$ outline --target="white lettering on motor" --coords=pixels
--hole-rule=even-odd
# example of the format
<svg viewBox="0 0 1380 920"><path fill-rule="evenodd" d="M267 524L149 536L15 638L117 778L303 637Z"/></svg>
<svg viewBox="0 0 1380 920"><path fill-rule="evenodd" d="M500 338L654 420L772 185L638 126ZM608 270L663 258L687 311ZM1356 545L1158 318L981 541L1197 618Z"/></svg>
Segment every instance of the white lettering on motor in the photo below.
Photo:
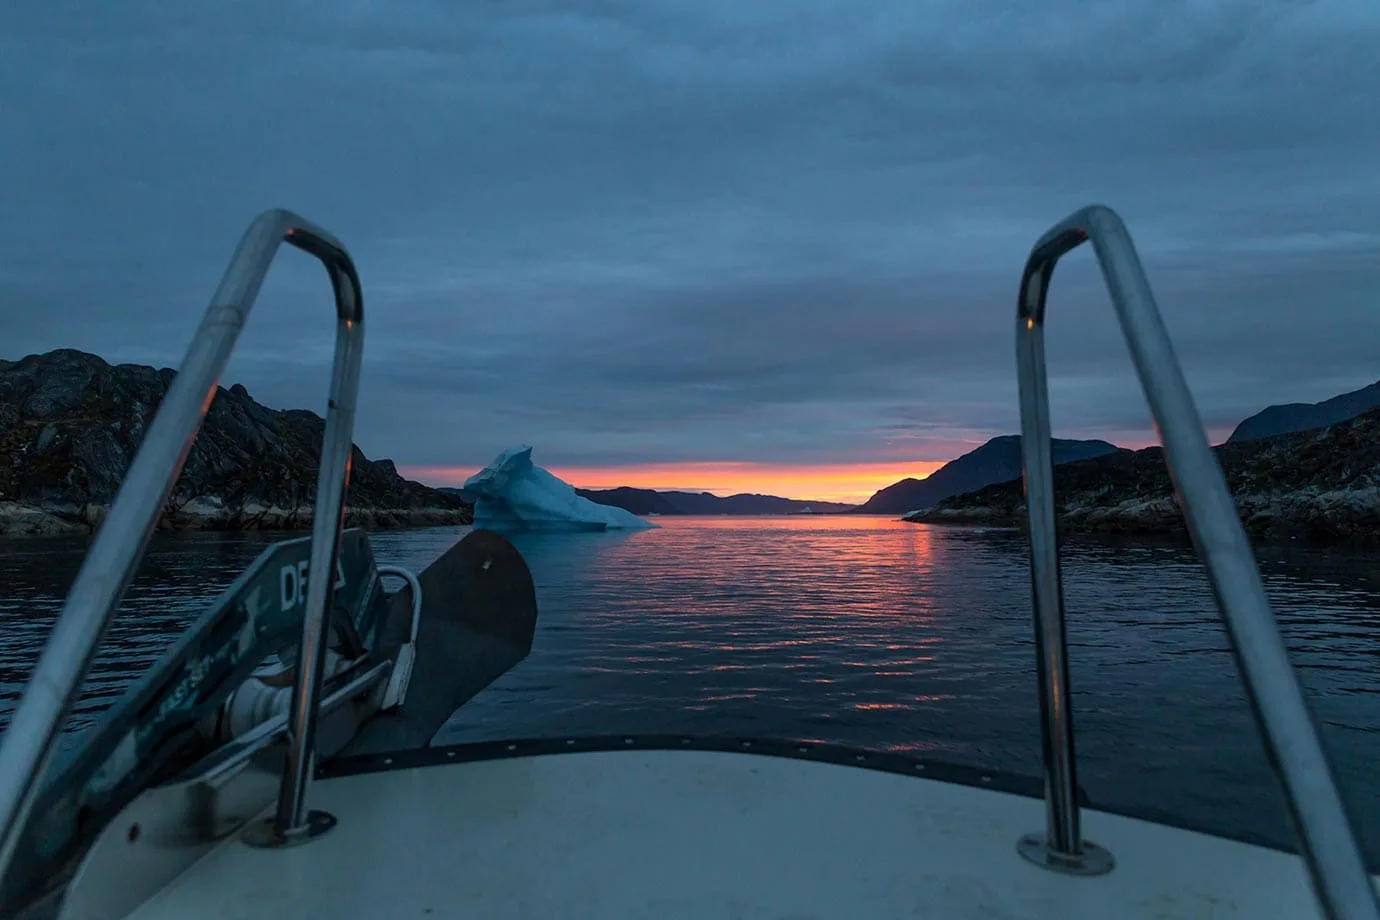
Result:
<svg viewBox="0 0 1380 920"><path fill-rule="evenodd" d="M139 744L174 713L194 705L201 683L211 674L213 667L223 661L227 661L232 665L238 661L238 649L226 646L215 650L190 662L185 671L182 679L170 693L161 700L152 718L146 723L136 728Z"/></svg>
<svg viewBox="0 0 1380 920"><path fill-rule="evenodd" d="M297 563L283 566L280 571L281 603L281 610L285 612L305 602L308 586L309 560L304 560ZM336 558L336 579L333 588L338 590L346 586L347 581L341 560Z"/></svg>
<svg viewBox="0 0 1380 920"><path fill-rule="evenodd" d="M298 589L296 601L299 604L303 604L306 598L308 585L308 576L309 560L303 560L297 564L297 581Z"/></svg>
<svg viewBox="0 0 1380 920"><path fill-rule="evenodd" d="M281 610L286 612L296 605L298 593L298 580L296 567L292 565L282 566L280 572L281 594Z"/></svg>

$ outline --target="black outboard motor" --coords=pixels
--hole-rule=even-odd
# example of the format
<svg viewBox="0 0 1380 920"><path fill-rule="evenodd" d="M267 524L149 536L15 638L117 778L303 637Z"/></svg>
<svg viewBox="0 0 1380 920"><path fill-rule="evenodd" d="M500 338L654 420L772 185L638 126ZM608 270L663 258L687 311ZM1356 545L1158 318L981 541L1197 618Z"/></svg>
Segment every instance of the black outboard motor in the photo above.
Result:
<svg viewBox="0 0 1380 920"><path fill-rule="evenodd" d="M245 819L272 801L271 794L246 814L246 793L227 789L228 778L254 758L260 774L269 774L281 763L302 627L310 537L272 545L215 601L147 676L124 695L43 791L0 889L0 916L48 917L61 903L62 890L98 838L135 799L165 786L190 785L207 776L200 816L189 815L179 835L213 842L240 827ZM333 588L329 644L316 749L318 765L337 755L409 750L427 746L455 710L529 654L536 624L535 591L528 566L514 546L495 532L474 530L417 576L395 568L376 567L365 531L353 528L342 533ZM408 585L392 595L384 592L380 574L402 574Z"/></svg>

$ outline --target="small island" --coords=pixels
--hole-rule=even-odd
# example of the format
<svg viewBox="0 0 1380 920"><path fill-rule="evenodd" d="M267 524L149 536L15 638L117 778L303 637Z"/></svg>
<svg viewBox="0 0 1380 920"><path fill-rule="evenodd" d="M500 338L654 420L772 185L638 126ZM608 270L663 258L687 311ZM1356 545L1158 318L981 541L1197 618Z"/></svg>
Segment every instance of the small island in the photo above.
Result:
<svg viewBox="0 0 1380 920"><path fill-rule="evenodd" d="M1214 448L1248 535L1259 540L1303 539L1320 543L1380 544L1380 408L1325 427L1255 440L1231 441ZM1066 532L1186 534L1184 520L1159 446L1137 451L1122 450L1099 457L1058 465L1054 472L1058 524ZM1017 479L946 499L929 508L904 517L916 523L1024 526L1026 511L1022 481Z"/></svg>
<svg viewBox="0 0 1380 920"><path fill-rule="evenodd" d="M95 355L64 349L13 361L0 360L0 535L35 535L92 532L104 518L142 438L175 374L172 369L110 364ZM324 418L307 410L273 410L254 401L242 385L218 389L158 525L161 530L297 530L311 527ZM345 523L373 529L471 523L473 507L460 497L402 478L391 460L370 461L354 446Z"/></svg>

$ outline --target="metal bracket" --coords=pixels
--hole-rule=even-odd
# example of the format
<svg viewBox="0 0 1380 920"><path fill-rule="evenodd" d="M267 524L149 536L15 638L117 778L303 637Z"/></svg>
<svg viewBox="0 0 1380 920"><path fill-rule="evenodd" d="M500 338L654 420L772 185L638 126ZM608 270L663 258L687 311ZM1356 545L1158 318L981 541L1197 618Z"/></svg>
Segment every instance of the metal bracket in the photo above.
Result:
<svg viewBox="0 0 1380 920"><path fill-rule="evenodd" d="M255 848L270 849L287 848L302 845L326 833L335 827L338 822L334 815L324 811L312 809L308 811L305 822L302 826L284 834L278 832L274 816L266 817L248 826L240 837L244 843Z"/></svg>
<svg viewBox="0 0 1380 920"><path fill-rule="evenodd" d="M419 578L414 572L402 566L379 566L377 570L380 576L390 575L402 578L409 584L412 594L412 616L409 640L398 648L393 671L383 696L380 710L387 711L403 706L416 656L416 648L423 608L423 593Z"/></svg>
<svg viewBox="0 0 1380 920"><path fill-rule="evenodd" d="M1052 848L1045 834L1033 833L1022 837L1017 844L1018 853L1029 861L1049 870L1071 875L1092 876L1108 873L1115 867L1115 859L1109 851L1087 840L1082 840L1079 852L1070 855Z"/></svg>
<svg viewBox="0 0 1380 920"><path fill-rule="evenodd" d="M58 920L117 920L126 916L209 851L271 805L280 785L289 719L285 712L263 723L212 752L172 782L145 790L106 825L84 856L61 896ZM353 735L374 710L355 711L348 703L376 691L391 669L385 660L355 674L339 675L346 682L330 691L321 702L320 715L330 737Z"/></svg>

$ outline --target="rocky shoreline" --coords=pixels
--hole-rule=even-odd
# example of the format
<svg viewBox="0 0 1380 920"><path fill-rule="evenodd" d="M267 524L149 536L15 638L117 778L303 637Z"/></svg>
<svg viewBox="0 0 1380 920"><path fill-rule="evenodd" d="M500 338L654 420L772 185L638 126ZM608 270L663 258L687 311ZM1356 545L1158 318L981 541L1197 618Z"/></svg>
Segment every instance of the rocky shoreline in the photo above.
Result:
<svg viewBox="0 0 1380 920"><path fill-rule="evenodd" d="M305 506L288 509L250 504L236 508L206 500L175 510L169 509L161 516L157 527L158 531L297 531L310 529L314 519L313 507ZM49 503L42 505L0 502L0 537L45 536L94 534L109 512L109 505ZM427 508L405 509L357 508L346 506L345 526L378 530L472 524L472 512L468 509Z"/></svg>
<svg viewBox="0 0 1380 920"><path fill-rule="evenodd" d="M1380 545L1380 409L1319 429L1254 441L1230 442L1215 448L1246 531L1254 540L1305 540L1318 543ZM1165 466L1162 450L1157 447L1062 465L1055 469L1056 510L1061 529L1067 532L1163 534L1186 535L1186 527ZM1002 526L1025 525L1025 502L1021 481L1015 480L945 500L933 508L907 516L904 520L921 523Z"/></svg>
<svg viewBox="0 0 1380 920"><path fill-rule="evenodd" d="M92 533L101 523L145 431L174 375L173 370L131 365L112 366L96 356L64 349L14 362L0 360L0 536ZM219 389L158 524L160 530L304 530L312 525L315 484L324 420L311 411L270 409L254 401L242 385ZM355 446L345 523L375 529L471 523L472 506L457 496L402 478L390 460L371 461Z"/></svg>

